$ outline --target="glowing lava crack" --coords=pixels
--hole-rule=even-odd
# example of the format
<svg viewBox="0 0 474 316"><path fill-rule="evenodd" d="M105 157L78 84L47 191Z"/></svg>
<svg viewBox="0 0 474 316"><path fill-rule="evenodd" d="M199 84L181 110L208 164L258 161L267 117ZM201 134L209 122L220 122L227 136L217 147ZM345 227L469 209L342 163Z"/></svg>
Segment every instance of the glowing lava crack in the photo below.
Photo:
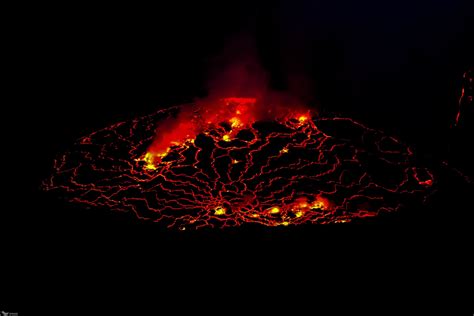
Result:
<svg viewBox="0 0 474 316"><path fill-rule="evenodd" d="M174 107L127 122L119 123L82 138L67 152L55 160L54 173L44 184L44 189L57 192L72 202L122 211L132 211L140 218L157 222L183 230L187 228L236 226L246 223L255 223L271 226L283 226L307 223L341 223L397 210L403 205L423 201L430 193L435 180L431 171L415 166L412 151L396 139L347 118L311 116L308 111L288 112L272 120L261 118L249 109L256 100L250 99L229 98L224 100L227 112L221 115L212 113L212 119L204 118L203 111L194 106ZM186 123L175 121L186 110L190 113ZM174 120L175 124L166 132L161 127ZM234 116L226 117L231 111Z"/></svg>

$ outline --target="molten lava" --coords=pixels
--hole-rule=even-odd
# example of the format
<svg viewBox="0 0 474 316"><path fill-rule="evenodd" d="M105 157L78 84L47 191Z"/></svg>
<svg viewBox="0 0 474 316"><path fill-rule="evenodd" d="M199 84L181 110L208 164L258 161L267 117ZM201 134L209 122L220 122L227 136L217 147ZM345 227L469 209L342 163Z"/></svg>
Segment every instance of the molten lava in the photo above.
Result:
<svg viewBox="0 0 474 316"><path fill-rule="evenodd" d="M156 133L156 137L145 154L136 161L145 161L145 169L152 170L157 170L156 165L160 163L168 154L173 147L186 146L193 142L197 135L203 132L208 135L211 129L222 128L226 131L222 136L222 140L226 142L231 142L235 135L244 128L248 128L259 119L270 118L277 118L282 119L289 118L293 115L288 108L279 107L272 105L266 106L264 112L259 105L256 98L244 98L230 97L214 101L209 101L205 104L201 104L193 107L188 105L182 108L176 118L171 119L158 127ZM307 110L305 115L297 115L295 118L303 125L308 119L310 112Z"/></svg>
<svg viewBox="0 0 474 316"><path fill-rule="evenodd" d="M461 127L465 124L466 116L466 112L470 110L472 116L472 111L473 111L472 107L474 102L474 69L464 72L463 79L461 91L458 103L458 108L457 113L455 117L455 121L454 126L457 127Z"/></svg>
<svg viewBox="0 0 474 316"><path fill-rule="evenodd" d="M55 162L55 173L44 184L45 189L59 192L72 202L134 213L141 219L150 220L183 230L189 228L237 226L248 222L269 226L286 226L307 223L343 223L398 210L402 205L424 200L435 183L435 177L431 171L416 165L412 150L397 140L348 118L332 117L317 117L306 109L261 103L257 99L231 97L208 103L204 102L171 108L127 122L122 122L93 133L79 140L70 151L60 156Z"/></svg>

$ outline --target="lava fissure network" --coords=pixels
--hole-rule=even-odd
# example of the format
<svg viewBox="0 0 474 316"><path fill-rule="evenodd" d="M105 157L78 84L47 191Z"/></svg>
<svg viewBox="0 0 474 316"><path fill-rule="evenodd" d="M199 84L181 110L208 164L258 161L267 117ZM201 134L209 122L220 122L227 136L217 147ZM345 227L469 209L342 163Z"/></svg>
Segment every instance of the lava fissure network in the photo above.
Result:
<svg viewBox="0 0 474 316"><path fill-rule="evenodd" d="M398 140L348 118L336 117L320 117L303 108L267 107L262 111L256 100L251 98L227 98L214 102L212 106L197 104L172 107L131 121L118 123L79 139L69 151L59 156L54 165L54 173L43 185L44 189L59 193L71 202L135 213L138 218L158 222L164 225L182 230L204 227L226 227L252 223L270 226L284 226L311 223L319 224L342 223L396 211L404 205L422 202L432 191L435 179L431 170L415 165L413 152Z"/></svg>

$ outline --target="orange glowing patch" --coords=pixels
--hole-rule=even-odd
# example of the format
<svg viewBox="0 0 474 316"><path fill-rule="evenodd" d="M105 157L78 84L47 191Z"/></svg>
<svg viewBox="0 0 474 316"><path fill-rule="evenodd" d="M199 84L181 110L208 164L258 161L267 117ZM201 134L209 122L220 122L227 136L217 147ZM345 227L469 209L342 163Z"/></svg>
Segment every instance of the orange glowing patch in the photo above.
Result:
<svg viewBox="0 0 474 316"><path fill-rule="evenodd" d="M276 214L280 213L280 209L278 207L274 207L270 209L269 212L271 214Z"/></svg>
<svg viewBox="0 0 474 316"><path fill-rule="evenodd" d="M225 215L226 213L226 209L222 207L217 207L216 209L215 207L214 214L219 216L220 215Z"/></svg>
<svg viewBox="0 0 474 316"><path fill-rule="evenodd" d="M239 118L235 117L234 117L229 120L230 124L231 122L231 127L234 128L240 127L243 126L243 125Z"/></svg>

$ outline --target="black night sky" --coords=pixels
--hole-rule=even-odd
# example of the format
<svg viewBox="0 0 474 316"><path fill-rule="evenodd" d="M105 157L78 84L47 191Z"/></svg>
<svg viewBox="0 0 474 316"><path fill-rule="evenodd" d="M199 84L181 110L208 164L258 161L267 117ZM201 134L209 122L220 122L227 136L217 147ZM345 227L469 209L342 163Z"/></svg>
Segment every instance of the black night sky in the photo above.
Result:
<svg viewBox="0 0 474 316"><path fill-rule="evenodd" d="M305 275L313 275L327 265L351 275L364 275L352 283L366 282L372 272L382 276L384 284L402 282L407 288L412 280L405 272L400 279L386 272L401 267L422 277L430 278L423 266L436 264L438 278L451 283L443 290L457 288L466 278L465 263L472 224L472 210L468 197L471 188L449 177L433 206L358 225L277 229L250 227L182 234L137 221L133 216L74 206L40 190L41 181L50 175L53 159L78 138L120 120L127 120L171 105L185 103L208 94L209 78L216 68L216 60L233 60L245 55L245 51L227 49L236 38L244 38L254 44L257 60L266 72L270 89L298 94L322 113L340 113L396 136L413 147L430 166L448 161L468 175L474 176L470 149L472 125L456 132L450 129L456 112L464 72L474 67L474 9L472 1L401 1L390 3L379 1L282 1L195 2L189 3L159 2L149 7L107 6L70 4L12 9L7 42L13 56L7 61L12 71L10 83L15 84L14 94L3 109L2 135L5 182L0 223L2 287L8 288L7 295L0 295L0 309L27 315L26 311L47 310L55 313L54 301L60 299L68 306L87 307L87 300L63 294L62 289L78 289L82 284L110 287L143 290L141 282L154 283L160 274L174 275L174 280L160 282L160 289L172 289L178 283L184 284L188 296L198 295L200 282L208 282L217 290L222 279L237 278L253 291L253 282L267 284L274 274L267 267L272 266L291 279L296 266L306 266ZM38 296L47 282L53 289L45 301ZM450 263L443 267L437 265L438 258L449 258ZM89 295L100 301L101 290Z"/></svg>

